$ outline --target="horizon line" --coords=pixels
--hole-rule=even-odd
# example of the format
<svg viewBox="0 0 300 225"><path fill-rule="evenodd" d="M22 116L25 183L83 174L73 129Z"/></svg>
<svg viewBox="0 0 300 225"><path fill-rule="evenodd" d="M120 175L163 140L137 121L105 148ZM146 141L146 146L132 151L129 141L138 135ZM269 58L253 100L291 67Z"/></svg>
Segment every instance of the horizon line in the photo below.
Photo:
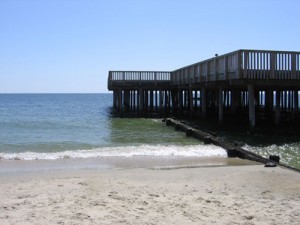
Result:
<svg viewBox="0 0 300 225"><path fill-rule="evenodd" d="M0 94L112 94L112 92L3 92L1 93L0 91Z"/></svg>

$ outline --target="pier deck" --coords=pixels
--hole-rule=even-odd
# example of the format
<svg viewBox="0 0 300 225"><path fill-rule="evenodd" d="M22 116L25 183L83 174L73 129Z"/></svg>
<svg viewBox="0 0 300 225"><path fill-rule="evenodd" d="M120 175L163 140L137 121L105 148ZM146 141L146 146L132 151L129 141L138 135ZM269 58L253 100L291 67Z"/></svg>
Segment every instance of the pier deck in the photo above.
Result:
<svg viewBox="0 0 300 225"><path fill-rule="evenodd" d="M108 89L114 92L114 107L118 112L125 111L143 115L153 111L176 116L185 112L191 115L204 118L208 115L217 115L220 124L223 122L225 113L233 115L238 114L245 110L248 116L251 129L255 127L257 113L263 110L267 117L272 119L278 125L283 118L282 114L288 112L296 118L298 114L299 110L300 70L300 52L284 51L249 50L240 50L214 57L170 72L164 71L109 71L108 80Z"/></svg>

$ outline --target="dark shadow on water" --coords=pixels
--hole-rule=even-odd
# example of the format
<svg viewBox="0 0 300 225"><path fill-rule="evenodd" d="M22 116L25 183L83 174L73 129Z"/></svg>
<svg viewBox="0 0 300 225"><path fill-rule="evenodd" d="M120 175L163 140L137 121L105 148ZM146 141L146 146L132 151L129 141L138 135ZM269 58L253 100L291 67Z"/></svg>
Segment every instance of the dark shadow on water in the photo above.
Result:
<svg viewBox="0 0 300 225"><path fill-rule="evenodd" d="M283 124L276 126L272 123L260 121L257 125L255 129L251 130L249 128L248 119L234 118L225 120L221 126L214 118L208 118L205 120L189 120L186 122L193 124L193 126L198 126L202 130L230 142L233 142L240 146L247 144L253 146L259 146L261 147L273 145L281 145L300 142L300 126L299 122L289 123Z"/></svg>
<svg viewBox="0 0 300 225"><path fill-rule="evenodd" d="M235 116L226 115L222 124L220 125L215 115L209 116L205 119L194 118L189 116L180 115L182 116L176 116L175 118L203 131L223 139L229 142L235 143L240 146L247 144L253 146L258 146L263 147L273 145L281 145L300 142L300 121L293 120L284 122L279 125L275 125L272 118L269 120L256 120L256 128L252 130L249 129L248 117L244 115L239 117ZM143 114L120 112L122 113L116 112L112 107L108 109L108 114L110 118L159 118L163 119L162 113L151 113ZM172 117L171 114L165 117Z"/></svg>

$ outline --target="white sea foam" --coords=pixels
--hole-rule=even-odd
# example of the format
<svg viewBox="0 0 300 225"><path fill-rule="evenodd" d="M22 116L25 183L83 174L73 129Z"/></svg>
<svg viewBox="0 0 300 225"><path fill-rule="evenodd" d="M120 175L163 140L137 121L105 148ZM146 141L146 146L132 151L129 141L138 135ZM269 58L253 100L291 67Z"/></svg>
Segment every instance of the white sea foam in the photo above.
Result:
<svg viewBox="0 0 300 225"><path fill-rule="evenodd" d="M225 150L219 147L212 145L193 145L179 146L173 145L169 146L157 145L141 145L139 146L133 146L111 147L106 147L96 148L88 150L71 150L59 152L45 153L32 152L14 153L0 153L0 159L9 160L52 160L68 158L82 158L105 157L123 157L146 156L170 156L193 157L208 157L213 156L224 157L228 156Z"/></svg>

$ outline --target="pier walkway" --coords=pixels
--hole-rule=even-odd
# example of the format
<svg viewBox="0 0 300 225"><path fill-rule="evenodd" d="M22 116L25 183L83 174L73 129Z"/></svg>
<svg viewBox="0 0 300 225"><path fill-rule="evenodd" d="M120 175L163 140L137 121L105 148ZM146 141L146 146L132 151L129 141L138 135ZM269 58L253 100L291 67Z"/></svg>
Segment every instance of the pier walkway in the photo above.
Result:
<svg viewBox="0 0 300 225"><path fill-rule="evenodd" d="M216 55L212 58L172 71L109 71L108 80L108 89L113 92L113 104L115 109L119 112L128 112L141 115L155 112L164 115L174 115L187 114L204 118L210 115L215 115L218 119L219 123L222 123L226 115L237 115L242 113L246 114L249 119L249 124L251 128L255 127L257 115L263 113L264 117L273 120L275 124L279 124L287 116L297 118L299 111L300 67L300 52L284 51L248 50L243 49L222 55Z"/></svg>

